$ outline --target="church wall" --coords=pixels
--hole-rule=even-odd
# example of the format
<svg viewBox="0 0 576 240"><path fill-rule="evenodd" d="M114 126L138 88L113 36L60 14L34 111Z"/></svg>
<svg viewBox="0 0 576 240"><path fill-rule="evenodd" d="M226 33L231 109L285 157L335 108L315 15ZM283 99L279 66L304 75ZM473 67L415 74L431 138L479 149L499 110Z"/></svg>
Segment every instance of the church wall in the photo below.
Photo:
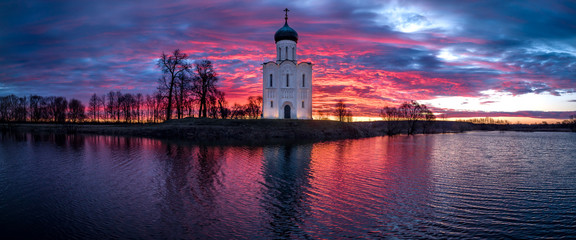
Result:
<svg viewBox="0 0 576 240"><path fill-rule="evenodd" d="M292 61L282 61L279 65L278 75L279 81L279 102L282 102L278 107L277 113L280 118L284 118L284 109L286 105L290 106L291 112L291 119L298 119L297 104L297 78L296 80L297 72L297 68L296 64Z"/></svg>
<svg viewBox="0 0 576 240"><path fill-rule="evenodd" d="M276 43L276 62L269 61L263 64L263 105L262 110L263 114L263 118L274 119L283 119L285 112L285 106L290 106L290 119L312 119L312 78L312 64L304 62L297 64L297 49L296 42L291 40L281 40ZM270 82L270 76L272 76L272 85Z"/></svg>
<svg viewBox="0 0 576 240"><path fill-rule="evenodd" d="M298 113L298 119L312 119L312 87L313 89L312 82L313 77L312 74L312 64L308 63L299 63L297 69L297 77L298 87L297 85L298 91L297 95ZM302 79L304 76L304 86L302 83ZM304 107L302 107L302 103L304 103Z"/></svg>
<svg viewBox="0 0 576 240"><path fill-rule="evenodd" d="M280 95L279 86L279 67L276 63L272 62L264 63L263 70L263 118L279 118L278 111L280 102L279 101L279 93ZM270 86L270 74L272 74L272 86Z"/></svg>

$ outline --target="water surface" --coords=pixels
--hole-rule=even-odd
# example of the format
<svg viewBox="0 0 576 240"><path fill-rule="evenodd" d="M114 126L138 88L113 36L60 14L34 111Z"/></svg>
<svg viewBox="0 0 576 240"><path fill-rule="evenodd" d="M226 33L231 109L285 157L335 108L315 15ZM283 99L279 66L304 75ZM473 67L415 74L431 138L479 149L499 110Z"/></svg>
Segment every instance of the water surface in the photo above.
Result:
<svg viewBox="0 0 576 240"><path fill-rule="evenodd" d="M244 238L253 239L292 238L384 238L388 237L437 239L452 238L576 238L576 133L559 133L471 132L470 133L387 137L337 141L302 145L279 145L259 147L239 146L202 146L150 139L101 136L8 134L0 134L0 237L103 239L117 238L166 239Z"/></svg>

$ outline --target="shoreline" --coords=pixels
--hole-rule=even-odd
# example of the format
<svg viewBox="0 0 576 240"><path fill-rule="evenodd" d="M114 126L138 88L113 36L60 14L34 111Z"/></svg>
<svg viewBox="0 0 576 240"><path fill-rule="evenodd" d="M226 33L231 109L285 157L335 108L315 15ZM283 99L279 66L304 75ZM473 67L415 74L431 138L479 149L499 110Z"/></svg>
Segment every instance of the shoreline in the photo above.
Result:
<svg viewBox="0 0 576 240"><path fill-rule="evenodd" d="M354 139L387 135L387 122L383 121L367 122L341 122L326 120L283 120L261 119L209 119L187 118L167 121L163 123L149 123L145 124L135 123L18 123L0 123L0 131L5 132L53 133L58 134L80 134L154 138L159 139L175 139L204 144L244 144L248 145L257 144L281 144L299 142L316 142L347 139ZM426 133L457 133L477 130L482 131L515 131L532 132L536 131L557 132L571 132L569 128L551 127L546 128L529 125L510 125L476 124L466 122L436 121L427 129ZM416 134L424 133L421 128ZM400 124L406 124L403 120Z"/></svg>

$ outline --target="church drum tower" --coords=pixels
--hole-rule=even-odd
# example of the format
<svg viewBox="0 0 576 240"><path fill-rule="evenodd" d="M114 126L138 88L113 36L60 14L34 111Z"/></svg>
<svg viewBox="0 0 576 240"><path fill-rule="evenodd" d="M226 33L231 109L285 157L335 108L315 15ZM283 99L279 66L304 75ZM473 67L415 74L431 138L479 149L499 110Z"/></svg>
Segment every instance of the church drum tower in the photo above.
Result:
<svg viewBox="0 0 576 240"><path fill-rule="evenodd" d="M298 33L287 24L287 14L289 10L285 9L285 25L275 33L274 38L276 45L276 61L263 62L263 118L272 119L312 119L312 63L308 62L303 62L297 63L297 49Z"/></svg>

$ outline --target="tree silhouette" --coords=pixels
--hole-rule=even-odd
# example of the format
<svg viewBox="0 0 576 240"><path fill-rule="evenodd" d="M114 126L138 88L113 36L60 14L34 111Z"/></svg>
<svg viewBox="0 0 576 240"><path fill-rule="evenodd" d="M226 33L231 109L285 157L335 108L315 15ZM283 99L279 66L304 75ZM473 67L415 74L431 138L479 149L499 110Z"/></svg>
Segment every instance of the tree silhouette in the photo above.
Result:
<svg viewBox="0 0 576 240"><path fill-rule="evenodd" d="M407 122L407 134L411 135L416 133L417 127L417 122L420 120L425 120L424 127L425 131L435 118L434 114L428 109L426 105L420 104L413 100L412 101L403 103L398 110L400 112L401 118Z"/></svg>
<svg viewBox="0 0 576 240"><path fill-rule="evenodd" d="M210 97L214 97L217 93L217 89L215 84L218 80L217 74L213 68L212 62L208 60L200 60L195 63L195 73L192 78L192 88L195 95L199 102L199 117L207 117L208 106L208 102Z"/></svg>
<svg viewBox="0 0 576 240"><path fill-rule="evenodd" d="M62 97L56 97L52 105L52 110L54 114L54 121L61 123L65 123L66 119L68 104L66 98Z"/></svg>
<svg viewBox="0 0 576 240"><path fill-rule="evenodd" d="M344 100L339 100L336 104L335 108L334 113L338 120L338 121L345 122L343 121L351 122L352 120L352 115L351 111L349 111L346 105L343 101Z"/></svg>
<svg viewBox="0 0 576 240"><path fill-rule="evenodd" d="M90 98L88 105L88 114L91 115L93 121L98 121L99 119L99 112L100 100L97 94L95 92Z"/></svg>
<svg viewBox="0 0 576 240"><path fill-rule="evenodd" d="M188 55L181 52L177 49L170 55L163 53L160 58L157 62L158 67L162 70L163 75L160 79L160 85L159 90L167 91L166 120L170 120L172 112L172 104L174 91L177 83L177 78L188 73L190 70L191 66L188 61Z"/></svg>
<svg viewBox="0 0 576 240"><path fill-rule="evenodd" d="M245 110L249 118L256 119L260 117L262 112L262 104L263 100L262 96L250 96L248 99L248 103L246 106L246 110Z"/></svg>
<svg viewBox="0 0 576 240"><path fill-rule="evenodd" d="M387 133L387 135L394 135L398 133L400 129L400 127L402 116L398 108L394 107L389 107L387 106L380 110L380 115L385 121Z"/></svg>
<svg viewBox="0 0 576 240"><path fill-rule="evenodd" d="M75 122L80 122L84 120L86 116L85 115L85 107L81 102L80 100L75 99L71 99L69 103L68 109L69 109L68 113L68 117L70 121Z"/></svg>

